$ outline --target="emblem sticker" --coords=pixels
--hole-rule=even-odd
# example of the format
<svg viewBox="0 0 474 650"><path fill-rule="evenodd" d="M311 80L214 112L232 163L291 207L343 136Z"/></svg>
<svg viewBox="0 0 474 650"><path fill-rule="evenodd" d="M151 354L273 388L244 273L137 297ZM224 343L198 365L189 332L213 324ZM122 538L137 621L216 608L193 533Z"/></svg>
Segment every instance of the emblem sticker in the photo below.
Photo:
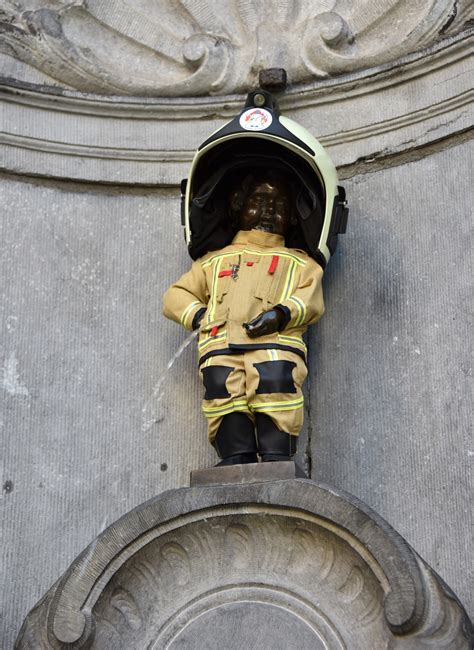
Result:
<svg viewBox="0 0 474 650"><path fill-rule="evenodd" d="M243 129L251 131L260 131L269 127L272 122L272 115L268 110L261 108L253 108L244 112L240 117L240 125Z"/></svg>

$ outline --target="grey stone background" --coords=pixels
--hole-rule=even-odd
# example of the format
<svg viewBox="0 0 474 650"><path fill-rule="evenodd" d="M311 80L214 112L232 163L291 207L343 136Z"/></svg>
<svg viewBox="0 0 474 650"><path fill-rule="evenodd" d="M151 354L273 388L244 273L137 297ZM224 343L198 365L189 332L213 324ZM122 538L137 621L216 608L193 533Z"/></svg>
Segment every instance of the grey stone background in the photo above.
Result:
<svg viewBox="0 0 474 650"><path fill-rule="evenodd" d="M207 445L192 344L168 372L165 367L186 334L161 316L161 293L189 264L179 221L178 190L128 190L3 176L1 184L3 212L0 241L1 286L2 450L1 646L9 649L27 612L89 542L117 517L163 490L187 485L190 469L213 464L215 455ZM327 313L310 334L310 375L307 386L307 427L313 476L355 494L385 517L450 585L473 616L472 568L472 459L472 264L470 176L472 145L464 144L404 165L345 180L351 207L349 228L325 277ZM160 403L157 394L162 376L164 393Z"/></svg>
<svg viewBox="0 0 474 650"><path fill-rule="evenodd" d="M389 521L456 592L472 617L474 604L472 474L474 455L472 422L473 404L473 344L472 191L471 186L472 142L403 166L356 177L346 183L351 206L349 230L326 274L327 314L312 335L311 411L313 423L311 441L313 476L342 488L358 496Z"/></svg>

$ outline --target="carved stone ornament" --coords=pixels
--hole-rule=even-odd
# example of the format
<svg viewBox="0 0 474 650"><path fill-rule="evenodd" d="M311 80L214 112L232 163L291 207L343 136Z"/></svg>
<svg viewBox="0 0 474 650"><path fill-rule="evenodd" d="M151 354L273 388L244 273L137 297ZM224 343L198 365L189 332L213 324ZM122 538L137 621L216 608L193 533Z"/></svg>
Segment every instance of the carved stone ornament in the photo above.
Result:
<svg viewBox="0 0 474 650"><path fill-rule="evenodd" d="M215 130L223 126L242 109L245 96L173 98L110 97L80 93L21 81L21 75L12 70L14 77L0 80L0 98L4 129L1 135L3 168L14 173L101 183L165 186L176 185L187 175L196 148ZM363 169L375 169L398 156L408 160L429 150L433 151L469 138L469 130L472 126L472 29L467 28L420 53L410 54L400 61L291 89L279 100L282 112L304 126L320 140L339 169L340 178L346 178Z"/></svg>
<svg viewBox="0 0 474 650"><path fill-rule="evenodd" d="M469 0L362 0L351 2L344 0L320 0L316 2L301 2L297 0L227 0L221 3L205 0L17 0L1 0L0 7L1 52L27 63L62 85L85 92L103 94L149 96L191 96L243 92L256 85L259 69L275 66L285 67L292 83L308 82L315 78L331 77L383 64L423 48L461 29L468 19L472 6Z"/></svg>
<svg viewBox="0 0 474 650"><path fill-rule="evenodd" d="M332 649L434 648L469 649L473 634L467 615L451 590L386 522L354 497L305 479L273 480L254 483L198 486L169 491L135 508L102 533L76 560L27 617L16 644L16 649L65 648L129 649L134 648L228 648L299 648L303 650Z"/></svg>

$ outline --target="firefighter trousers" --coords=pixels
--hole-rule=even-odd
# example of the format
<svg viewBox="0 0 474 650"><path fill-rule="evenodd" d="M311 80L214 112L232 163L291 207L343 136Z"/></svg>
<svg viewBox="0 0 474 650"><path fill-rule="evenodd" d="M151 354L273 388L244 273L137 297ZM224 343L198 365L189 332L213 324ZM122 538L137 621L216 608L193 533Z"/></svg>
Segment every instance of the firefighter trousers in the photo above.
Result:
<svg viewBox="0 0 474 650"><path fill-rule="evenodd" d="M279 429L293 436L298 436L303 425L304 411L303 405L304 400L301 388L307 373L306 365L302 358L296 353L274 349L255 349L235 354L223 354L210 357L201 365L200 370L205 389L202 409L208 423L209 442L213 443L224 415L235 412L243 412L255 423L255 414L264 413L269 416Z"/></svg>

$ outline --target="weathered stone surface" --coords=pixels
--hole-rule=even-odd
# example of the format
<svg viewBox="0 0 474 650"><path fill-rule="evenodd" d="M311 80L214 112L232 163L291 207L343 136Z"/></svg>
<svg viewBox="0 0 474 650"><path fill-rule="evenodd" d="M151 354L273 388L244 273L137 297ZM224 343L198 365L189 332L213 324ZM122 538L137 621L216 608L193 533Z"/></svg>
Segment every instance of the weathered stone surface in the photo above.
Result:
<svg viewBox="0 0 474 650"><path fill-rule="evenodd" d="M2 178L2 216L0 224L1 332L0 360L2 449L1 547L0 640L10 648L25 615L91 539L122 514L163 490L187 485L190 470L218 462L206 439L205 423L200 410L201 389L192 345L168 372L166 363L185 337L178 327L161 317L162 292L189 264L180 226L178 189L134 192L71 184L33 184ZM472 376L469 352L471 188L468 170L472 165L471 145L463 145L413 163L345 181L351 207L349 228L325 276L327 313L310 336L310 372L307 385L306 422L310 429L312 476L355 494L388 520L456 592L472 617L474 606L469 560L472 553L472 404L469 386ZM298 462L304 466L308 431L304 431Z"/></svg>
<svg viewBox="0 0 474 650"><path fill-rule="evenodd" d="M1 51L37 68L53 79L78 90L103 94L151 96L188 96L242 92L256 85L259 69L280 66L285 67L294 83L353 71L396 60L405 54L417 51L462 28L472 13L469 0L419 0L415 3L404 0L368 0L350 3L323 2L316 5L289 0L240 2L231 0L215 5L204 0L181 0L173 3L142 0L138 3L94 0L69 2L45 1L37 2L1 0L0 12Z"/></svg>
<svg viewBox="0 0 474 650"><path fill-rule="evenodd" d="M280 480L289 479L301 476L301 469L299 472L294 462L288 461L286 462L260 463L255 463L239 465L216 467L200 470L195 470L191 472L190 483L191 487L195 487L209 485L216 485L237 484L270 480Z"/></svg>
<svg viewBox="0 0 474 650"><path fill-rule="evenodd" d="M174 185L186 174L195 147L241 108L243 96L147 98L92 95L60 88L53 78L7 54L2 54L2 168L42 180L2 177L0 341L2 461L0 584L0 645L10 648L26 613L88 543L114 519L160 491L186 485L189 470L217 462L207 442L199 406L201 393L191 346L168 372L167 361L184 339L176 326L161 319L161 293L188 266L179 220L178 191L145 187ZM380 35L399 10L420 16L429 3L371 3L366 32L352 20L347 2L339 17L325 15L326 45L316 33L315 54L331 76L290 86L281 108L320 137L345 176L351 210L349 230L325 277L327 314L310 336L310 368L306 405L307 427L300 442L299 463L312 469L312 476L354 493L380 512L453 588L473 615L472 577L467 569L472 550L472 416L470 342L470 246L472 190L468 170L472 169L471 145L451 146L468 139L472 121L472 47L465 27L473 3L457 2L453 23L446 11L450 2L431 2L427 18L414 33L436 44L391 63L393 52ZM189 58L176 38L170 45L179 50L176 94L195 92L188 79L199 80L197 93L226 93L248 64L237 57L231 70L228 43L197 38L189 31ZM1 1L1 20L14 30L49 27L40 47L51 41L51 14L17 16L20 3ZM120 30L113 14L119 3L88 2L105 31ZM87 8L56 2L57 23L71 37L76 16ZM123 20L129 41L143 53L154 45L138 36L140 24ZM302 81L280 51L276 60L264 59L264 65L286 65L292 82ZM107 183L112 186L55 183L51 178ZM150 96L163 93L155 66ZM102 72L96 86L99 93L119 92L104 86ZM47 5L35 0L22 7L33 12ZM373 68L353 50L359 42L363 56L373 56ZM29 31L24 43L38 43L40 36ZM212 76L212 64L226 70L223 77ZM264 29L249 41L269 40ZM121 89L137 80L120 76ZM70 58L61 71L71 79ZM157 34L148 15L149 39ZM285 24L286 43L295 37ZM234 605L226 603L228 617L234 616ZM347 43L351 31L358 34L354 44ZM203 60L192 59L202 45ZM90 83L81 65L78 76ZM301 55L300 44L287 50ZM370 28L375 13L382 19ZM330 1L323 10L335 13ZM278 2L284 13L291 5Z"/></svg>
<svg viewBox="0 0 474 650"><path fill-rule="evenodd" d="M341 240L341 249L328 266L325 281L327 311L318 328L310 331L309 346L312 351L310 392L312 477L339 486L358 496L388 520L453 587L470 609L474 612L474 592L466 574L472 553L473 434L472 351L472 189L468 170L472 168L473 142L412 164L356 177L346 184L351 207L348 231Z"/></svg>
<svg viewBox="0 0 474 650"><path fill-rule="evenodd" d="M259 72L258 86L270 92L275 93L282 92L286 89L288 81L287 73L284 68L267 68Z"/></svg>
<svg viewBox="0 0 474 650"><path fill-rule="evenodd" d="M0 86L4 126L2 167L15 173L126 185L177 185L188 173L190 163L196 149L214 130L222 126L243 108L244 96L162 99L95 96L30 85L7 79ZM395 155L407 155L427 147L442 148L449 139L463 137L472 124L470 108L473 98L471 29L434 46L426 52L410 55L400 62L298 87L289 88L281 100L282 112L295 119L321 140L337 166L344 166L345 175L353 175L361 165L366 169L378 168ZM19 74L16 67L11 74Z"/></svg>
<svg viewBox="0 0 474 650"><path fill-rule="evenodd" d="M473 639L470 622L453 594L388 524L351 496L307 480L292 479L243 485L211 486L169 491L136 508L106 530L82 553L26 620L15 646L20 650L39 647L64 648L202 648L243 647L360 649L388 647L414 649L435 643L438 649L468 650Z"/></svg>

